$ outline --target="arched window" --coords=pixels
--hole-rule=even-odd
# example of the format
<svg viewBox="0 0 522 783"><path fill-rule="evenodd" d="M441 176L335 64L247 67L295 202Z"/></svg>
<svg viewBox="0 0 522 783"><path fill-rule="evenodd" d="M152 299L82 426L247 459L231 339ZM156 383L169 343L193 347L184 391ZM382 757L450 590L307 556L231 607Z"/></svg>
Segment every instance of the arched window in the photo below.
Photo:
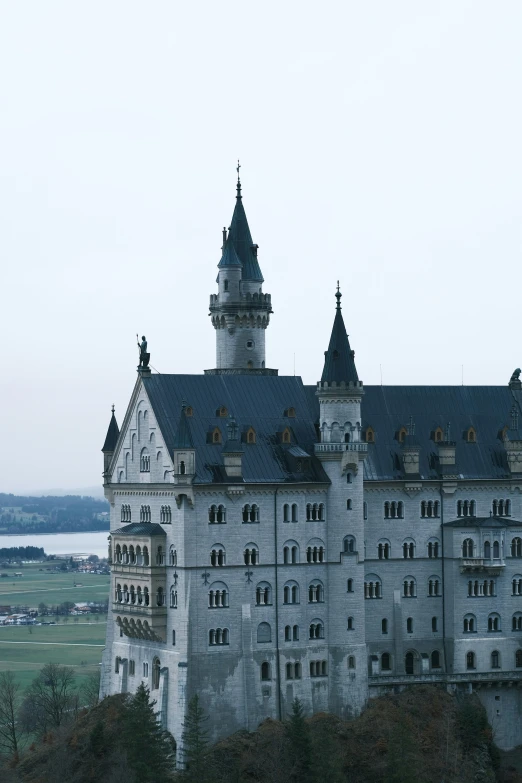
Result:
<svg viewBox="0 0 522 783"><path fill-rule="evenodd" d="M441 581L439 576L431 576L428 581L428 597L437 597L441 595Z"/></svg>
<svg viewBox="0 0 522 783"><path fill-rule="evenodd" d="M389 653L388 652L384 652L381 656L381 670L384 671L390 671L391 669L391 657Z"/></svg>
<svg viewBox="0 0 522 783"><path fill-rule="evenodd" d="M271 642L271 627L269 623L263 622L258 625L257 632L257 643L267 643Z"/></svg>
<svg viewBox="0 0 522 783"><path fill-rule="evenodd" d="M491 613L488 617L488 632L499 632L501 629L501 621L499 613Z"/></svg>
<svg viewBox="0 0 522 783"><path fill-rule="evenodd" d="M484 558L489 559L491 558L491 546L490 542L486 540L484 543Z"/></svg>
<svg viewBox="0 0 522 783"><path fill-rule="evenodd" d="M349 471L346 475L346 479L348 484L351 484L352 482L352 473L350 472Z"/></svg>
<svg viewBox="0 0 522 783"><path fill-rule="evenodd" d="M171 545L169 551L169 565L172 566L176 566L177 564L177 551L173 545Z"/></svg>
<svg viewBox="0 0 522 783"><path fill-rule="evenodd" d="M522 612L517 612L513 615L512 620L512 630L515 631L522 631Z"/></svg>
<svg viewBox="0 0 522 783"><path fill-rule="evenodd" d="M282 434L282 443L287 444L291 443L291 434L289 429L287 428L286 427Z"/></svg>
<svg viewBox="0 0 522 783"><path fill-rule="evenodd" d="M351 535L347 535L343 540L343 552L347 554L354 554L356 550L356 539Z"/></svg>
<svg viewBox="0 0 522 783"><path fill-rule="evenodd" d="M500 547L499 542L500 541L496 540L493 543L493 558L495 559L499 559L500 555Z"/></svg>
<svg viewBox="0 0 522 783"><path fill-rule="evenodd" d="M185 416L188 417L192 417L193 415L193 409L191 406L187 406L185 409Z"/></svg>
<svg viewBox="0 0 522 783"><path fill-rule="evenodd" d="M415 672L415 657L414 652L410 651L405 654L405 673L408 675L413 675Z"/></svg>
<svg viewBox="0 0 522 783"><path fill-rule="evenodd" d="M160 676L161 666L160 661L156 656L153 660L152 669L152 678L151 689L153 690L159 688L160 680Z"/></svg>
<svg viewBox="0 0 522 783"><path fill-rule="evenodd" d="M256 442L256 434L255 430L251 427L247 430L246 436L246 440L248 444L255 444Z"/></svg>
<svg viewBox="0 0 522 783"><path fill-rule="evenodd" d="M356 667L356 661L355 656L348 656L347 662L348 668L349 669L355 669Z"/></svg>
<svg viewBox="0 0 522 783"><path fill-rule="evenodd" d="M141 450L140 461L140 472L145 473L150 472L150 456L147 449L145 448Z"/></svg>
<svg viewBox="0 0 522 783"><path fill-rule="evenodd" d="M473 558L474 550L474 541L470 538L468 538L463 541L462 548L462 558Z"/></svg>
<svg viewBox="0 0 522 783"><path fill-rule="evenodd" d="M390 502L386 501L384 504L384 517L387 518L385 519L390 518Z"/></svg>
<svg viewBox="0 0 522 783"><path fill-rule="evenodd" d="M363 519L366 520L368 519L368 505L366 501L364 501L363 504Z"/></svg>
<svg viewBox="0 0 522 783"><path fill-rule="evenodd" d="M374 443L375 441L375 435L374 431L371 427L367 427L365 434L365 439L367 443Z"/></svg>
<svg viewBox="0 0 522 783"><path fill-rule="evenodd" d="M210 566L225 566L226 562L226 554L225 549L222 544L215 544L212 548L210 555Z"/></svg>
<svg viewBox="0 0 522 783"><path fill-rule="evenodd" d="M162 546L160 544L157 548L156 559L156 565L165 565L166 558L165 553Z"/></svg>
<svg viewBox="0 0 522 783"><path fill-rule="evenodd" d="M320 603L324 602L324 588L322 582L319 580L315 580L310 583L308 590L308 603Z"/></svg>
<svg viewBox="0 0 522 783"><path fill-rule="evenodd" d="M354 630L354 619L351 615L347 620L347 630L351 631Z"/></svg>
<svg viewBox="0 0 522 783"><path fill-rule="evenodd" d="M437 649L431 653L431 668L433 669L437 669L441 668L440 653Z"/></svg>
<svg viewBox="0 0 522 783"><path fill-rule="evenodd" d="M377 549L378 559L389 559L391 556L391 545L389 541L385 539L381 539L381 541L379 541Z"/></svg>
<svg viewBox="0 0 522 783"><path fill-rule="evenodd" d="M213 504L209 509L209 524L226 524L226 508L223 504L217 505Z"/></svg>
<svg viewBox="0 0 522 783"><path fill-rule="evenodd" d="M272 594L271 585L267 582L259 582L256 588L256 606L268 605L272 605Z"/></svg>
<svg viewBox="0 0 522 783"><path fill-rule="evenodd" d="M500 654L497 650L491 652L491 669L500 668Z"/></svg>
<svg viewBox="0 0 522 783"><path fill-rule="evenodd" d="M286 409L285 409L283 414L285 418L286 417L291 418L295 418L296 414L295 409L296 408L290 407Z"/></svg>
<svg viewBox="0 0 522 783"><path fill-rule="evenodd" d="M354 592L354 587L353 578L349 578L347 581L347 592Z"/></svg>
<svg viewBox="0 0 522 783"><path fill-rule="evenodd" d="M467 442L471 443L475 443L476 441L476 433L475 429L471 426L472 427L469 427L466 433L466 437L465 438Z"/></svg>
<svg viewBox="0 0 522 783"><path fill-rule="evenodd" d="M522 538L518 537L512 538L511 547L511 557L515 557L519 558L522 557Z"/></svg>
<svg viewBox="0 0 522 783"><path fill-rule="evenodd" d="M217 427L216 426L212 432L211 438L211 442L214 444L220 444L222 443L222 439L221 430Z"/></svg>
<svg viewBox="0 0 522 783"><path fill-rule="evenodd" d="M293 581L289 581L285 583L283 590L283 600L285 604L299 604L299 588L297 582Z"/></svg>
<svg viewBox="0 0 522 783"><path fill-rule="evenodd" d="M173 608L177 608L178 604L178 597L177 590L173 587L171 587L170 594L170 607Z"/></svg>
<svg viewBox="0 0 522 783"><path fill-rule="evenodd" d="M261 664L261 680L263 681L267 681L271 680L271 673L270 666L269 662L265 661Z"/></svg>
<svg viewBox="0 0 522 783"><path fill-rule="evenodd" d="M417 593L416 592L416 583L415 578L411 576L407 576L403 581L403 597L408 598L416 597Z"/></svg>
<svg viewBox="0 0 522 783"><path fill-rule="evenodd" d="M475 633L477 630L476 619L473 614L465 614L463 621L463 633Z"/></svg>
<svg viewBox="0 0 522 783"><path fill-rule="evenodd" d="M428 557L434 559L439 558L439 553L440 545L438 539L433 538L428 541Z"/></svg>
<svg viewBox="0 0 522 783"><path fill-rule="evenodd" d="M297 522L298 520L298 507L296 503L292 504L292 522Z"/></svg>
<svg viewBox="0 0 522 783"><path fill-rule="evenodd" d="M259 523L259 507L255 504L250 505L248 504L243 507L242 514L242 519L243 523Z"/></svg>
<svg viewBox="0 0 522 783"><path fill-rule="evenodd" d="M142 505L140 509L140 522L145 523L150 523L151 521L151 511L150 506L146 505Z"/></svg>
<svg viewBox="0 0 522 783"><path fill-rule="evenodd" d="M157 606L161 607L165 605L165 596L164 591L162 587L158 587L157 590L156 596L156 600Z"/></svg>
<svg viewBox="0 0 522 783"><path fill-rule="evenodd" d="M315 619L310 623L309 630L309 639L324 639L324 625L321 619Z"/></svg>
<svg viewBox="0 0 522 783"><path fill-rule="evenodd" d="M364 586L365 592L365 599L382 598L382 584L380 578L374 574L368 574L365 578L365 582Z"/></svg>
<svg viewBox="0 0 522 783"><path fill-rule="evenodd" d="M435 430L434 435L434 441L438 443L443 441L443 431L441 427L440 426Z"/></svg>
<svg viewBox="0 0 522 783"><path fill-rule="evenodd" d="M387 634L388 632L388 620L385 618L384 617L381 621L381 633L383 634Z"/></svg>
<svg viewBox="0 0 522 783"><path fill-rule="evenodd" d="M407 633L413 633L413 618L409 617L407 618L406 627Z"/></svg>
<svg viewBox="0 0 522 783"><path fill-rule="evenodd" d="M466 653L466 669L468 670L472 670L476 668L476 657L474 652L470 651Z"/></svg>
<svg viewBox="0 0 522 783"><path fill-rule="evenodd" d="M227 608L229 605L229 593L227 585L223 582L216 581L210 585L208 596L208 608L214 609Z"/></svg>
<svg viewBox="0 0 522 783"><path fill-rule="evenodd" d="M352 500L347 498L346 505L347 510L352 510Z"/></svg>
<svg viewBox="0 0 522 783"><path fill-rule="evenodd" d="M226 407L225 406L221 406L216 409L216 411L215 415L218 417L223 418L227 418L228 416L228 411Z"/></svg>
<svg viewBox="0 0 522 783"><path fill-rule="evenodd" d="M415 543L413 539L406 539L403 544L402 550L404 559L410 559L414 558L415 554Z"/></svg>
<svg viewBox="0 0 522 783"><path fill-rule="evenodd" d="M259 565L259 549L255 543L248 543L244 551L244 565Z"/></svg>
<svg viewBox="0 0 522 783"><path fill-rule="evenodd" d="M522 595L522 575L518 574L513 577L512 582L512 595Z"/></svg>
<svg viewBox="0 0 522 783"><path fill-rule="evenodd" d="M171 507L166 505L162 505L160 512L160 523L165 524L171 524L172 520L172 516Z"/></svg>
<svg viewBox="0 0 522 783"><path fill-rule="evenodd" d="M288 504L284 504L283 509L283 522L289 522L290 520L290 505Z"/></svg>
<svg viewBox="0 0 522 783"><path fill-rule="evenodd" d="M131 509L130 505L124 503L121 507L121 522L123 522L127 523L131 522Z"/></svg>
<svg viewBox="0 0 522 783"><path fill-rule="evenodd" d="M142 555L143 561L143 565L145 566L149 566L149 554L148 547L144 545Z"/></svg>

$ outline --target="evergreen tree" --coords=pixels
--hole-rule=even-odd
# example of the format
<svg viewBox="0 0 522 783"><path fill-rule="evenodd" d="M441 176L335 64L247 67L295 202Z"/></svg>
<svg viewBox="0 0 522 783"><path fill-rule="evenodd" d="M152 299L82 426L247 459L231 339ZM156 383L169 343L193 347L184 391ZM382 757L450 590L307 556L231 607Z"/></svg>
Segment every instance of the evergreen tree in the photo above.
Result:
<svg viewBox="0 0 522 783"><path fill-rule="evenodd" d="M293 763L292 780L298 781L298 783L310 783L313 781L312 764L312 751L310 730L305 721L304 714L304 710L301 701L296 697L292 703L292 711L286 726L288 738L290 742L293 759Z"/></svg>
<svg viewBox="0 0 522 783"><path fill-rule="evenodd" d="M208 745L208 732L204 728L205 723L208 719L199 701L199 697L196 693L189 702L186 717L183 725L182 742L185 765L186 769L184 774L186 780L201 783L208 779L204 758Z"/></svg>
<svg viewBox="0 0 522 783"><path fill-rule="evenodd" d="M135 694L128 699L123 709L122 734L123 746L127 756L130 768L135 772L137 780L141 783L155 783L172 779L175 767L175 742L171 735L161 727L157 720L154 710L155 701L149 701L149 690L141 683Z"/></svg>

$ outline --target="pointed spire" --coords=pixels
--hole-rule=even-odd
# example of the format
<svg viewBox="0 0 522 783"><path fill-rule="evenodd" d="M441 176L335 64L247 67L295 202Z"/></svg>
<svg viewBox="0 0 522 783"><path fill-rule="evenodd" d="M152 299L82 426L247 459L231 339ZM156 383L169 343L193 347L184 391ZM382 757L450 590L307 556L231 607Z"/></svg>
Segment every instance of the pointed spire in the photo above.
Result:
<svg viewBox="0 0 522 783"><path fill-rule="evenodd" d="M338 283L337 291L335 295L337 300L336 311L329 345L328 349L325 353L325 361L321 381L332 382L358 382L358 376L354 360L354 351L351 350L342 315L340 301L342 296Z"/></svg>
<svg viewBox="0 0 522 783"><path fill-rule="evenodd" d="M222 256L218 265L218 268L231 267L233 266L240 267L242 266L241 262L234 247L233 242L228 238L224 244Z"/></svg>
<svg viewBox="0 0 522 783"><path fill-rule="evenodd" d="M240 165L238 160L237 172L238 176L236 191L236 201L228 236L228 241L232 242L235 250L243 267L242 280L263 282L264 279L257 258L257 246L253 242L248 223L242 200L241 185L239 174Z"/></svg>
<svg viewBox="0 0 522 783"><path fill-rule="evenodd" d="M180 418L173 445L173 449L190 449L194 448L189 422L185 412L186 407L186 403L183 399Z"/></svg>
<svg viewBox="0 0 522 783"><path fill-rule="evenodd" d="M110 423L107 432L104 444L102 448L102 452L107 453L113 453L115 449L119 435L119 430L115 416L115 408L112 404L112 413Z"/></svg>

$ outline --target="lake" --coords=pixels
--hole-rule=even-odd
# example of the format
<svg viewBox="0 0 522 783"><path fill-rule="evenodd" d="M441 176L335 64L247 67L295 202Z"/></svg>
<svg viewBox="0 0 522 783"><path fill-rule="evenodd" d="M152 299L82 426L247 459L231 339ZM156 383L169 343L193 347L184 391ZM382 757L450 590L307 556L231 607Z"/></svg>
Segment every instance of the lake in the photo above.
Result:
<svg viewBox="0 0 522 783"><path fill-rule="evenodd" d="M107 557L108 551L108 540L109 530L99 532L67 533L56 533L44 535L0 535L0 548L7 547L30 546L43 547L46 554L65 555L96 555L100 557Z"/></svg>

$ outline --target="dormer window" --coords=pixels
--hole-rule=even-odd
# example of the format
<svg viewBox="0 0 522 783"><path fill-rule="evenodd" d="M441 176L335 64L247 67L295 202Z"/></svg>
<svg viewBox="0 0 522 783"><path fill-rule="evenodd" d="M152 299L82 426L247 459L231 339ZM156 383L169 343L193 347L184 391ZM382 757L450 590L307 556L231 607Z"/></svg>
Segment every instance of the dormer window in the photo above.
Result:
<svg viewBox="0 0 522 783"><path fill-rule="evenodd" d="M290 407L284 410L284 417L291 418L295 418L296 414L294 407Z"/></svg>
<svg viewBox="0 0 522 783"><path fill-rule="evenodd" d="M255 430L251 427L247 430L246 437L246 442L250 444L255 444L256 442L256 435Z"/></svg>
<svg viewBox="0 0 522 783"><path fill-rule="evenodd" d="M439 426L434 432L434 433L433 437L434 441L438 443L443 441L444 437L443 429Z"/></svg>
<svg viewBox="0 0 522 783"><path fill-rule="evenodd" d="M227 418L228 416L228 411L226 407L224 406L220 406L216 411L216 416L222 418Z"/></svg>
<svg viewBox="0 0 522 783"><path fill-rule="evenodd" d="M465 433L465 440L469 443L475 443L476 441L476 430L471 425Z"/></svg>
<svg viewBox="0 0 522 783"><path fill-rule="evenodd" d="M220 429L216 427L213 431L212 434L212 443L217 444L221 444L222 440L222 437Z"/></svg>
<svg viewBox="0 0 522 783"><path fill-rule="evenodd" d="M194 416L193 415L193 409L191 406L187 406L185 409L185 416L190 417Z"/></svg>
<svg viewBox="0 0 522 783"><path fill-rule="evenodd" d="M407 433L408 435L407 430L403 425L399 431L397 435L397 438L400 443L404 443Z"/></svg>
<svg viewBox="0 0 522 783"><path fill-rule="evenodd" d="M365 434L365 438L367 443L374 443L375 441L375 435L374 431L372 427L368 427L366 430Z"/></svg>
<svg viewBox="0 0 522 783"><path fill-rule="evenodd" d="M289 429L287 428L286 427L282 434L282 442L286 444L292 443L291 442L291 434Z"/></svg>

